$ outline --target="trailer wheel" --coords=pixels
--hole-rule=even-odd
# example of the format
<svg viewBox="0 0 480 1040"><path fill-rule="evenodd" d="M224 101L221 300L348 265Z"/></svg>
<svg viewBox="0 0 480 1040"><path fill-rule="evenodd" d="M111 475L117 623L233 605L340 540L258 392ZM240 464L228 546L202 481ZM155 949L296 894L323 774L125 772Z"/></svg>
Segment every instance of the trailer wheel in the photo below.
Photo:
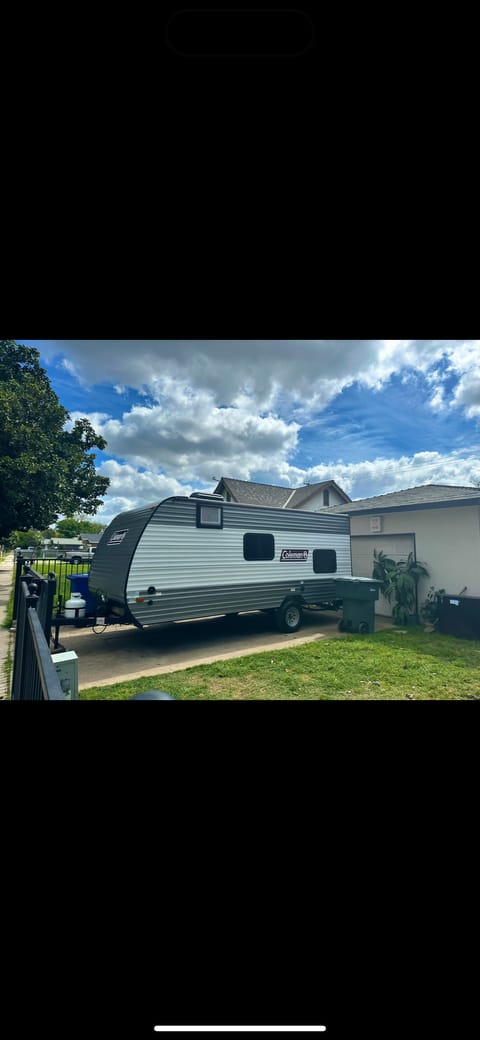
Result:
<svg viewBox="0 0 480 1040"><path fill-rule="evenodd" d="M338 626L338 631L343 632L347 631L348 627L347 623L343 618L339 621Z"/></svg>
<svg viewBox="0 0 480 1040"><path fill-rule="evenodd" d="M283 604L275 612L277 626L281 632L294 632L299 629L302 621L302 613L300 605L291 601Z"/></svg>
<svg viewBox="0 0 480 1040"><path fill-rule="evenodd" d="M361 633L368 633L369 631L369 624L366 622L361 622L358 626L358 632Z"/></svg>

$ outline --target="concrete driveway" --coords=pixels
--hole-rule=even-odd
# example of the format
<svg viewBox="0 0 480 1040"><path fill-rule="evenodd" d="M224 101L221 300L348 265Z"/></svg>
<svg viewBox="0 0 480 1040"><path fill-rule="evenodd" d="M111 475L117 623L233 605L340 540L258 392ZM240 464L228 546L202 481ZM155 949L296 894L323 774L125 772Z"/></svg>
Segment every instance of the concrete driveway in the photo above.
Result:
<svg viewBox="0 0 480 1040"><path fill-rule="evenodd" d="M79 688L108 685L120 681L175 671L203 663L242 656L257 652L280 649L299 644L331 637L342 638L344 634L337 631L341 612L305 611L303 624L298 633L290 634L278 633L273 618L260 612L251 612L228 618L224 616L194 621L165 624L142 629L131 626L110 626L101 634L96 634L90 629L76 629L67 625L60 629L59 641L66 650L75 650L79 660ZM391 619L376 618L376 630L392 626Z"/></svg>

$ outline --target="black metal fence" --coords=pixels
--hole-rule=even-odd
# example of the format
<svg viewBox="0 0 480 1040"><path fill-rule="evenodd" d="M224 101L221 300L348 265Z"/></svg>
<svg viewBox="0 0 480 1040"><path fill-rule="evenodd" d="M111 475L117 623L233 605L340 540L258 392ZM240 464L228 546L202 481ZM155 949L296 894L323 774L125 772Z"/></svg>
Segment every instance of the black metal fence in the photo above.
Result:
<svg viewBox="0 0 480 1040"><path fill-rule="evenodd" d="M45 577L27 567L24 575L17 566L15 593L16 626L11 700L66 700L50 652L50 639L52 610L57 580L53 574Z"/></svg>
<svg viewBox="0 0 480 1040"><path fill-rule="evenodd" d="M54 612L58 607L60 600L63 605L70 595L70 587L68 581L69 576L89 572L91 564L87 562L78 564L73 564L68 561L62 561L57 558L46 559L40 558L32 561L34 567L30 567L30 558L28 562L23 556L19 555L16 562L15 585L13 620L17 618L19 587L22 574L33 572L38 580L52 575L56 580L56 589L54 594L53 607Z"/></svg>

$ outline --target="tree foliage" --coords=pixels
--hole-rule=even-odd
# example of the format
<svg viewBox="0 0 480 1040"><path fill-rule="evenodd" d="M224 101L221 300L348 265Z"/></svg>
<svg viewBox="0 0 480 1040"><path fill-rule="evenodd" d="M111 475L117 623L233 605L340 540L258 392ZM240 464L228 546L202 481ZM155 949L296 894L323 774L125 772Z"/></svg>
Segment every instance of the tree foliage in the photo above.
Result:
<svg viewBox="0 0 480 1040"><path fill-rule="evenodd" d="M80 532L80 525L79 521L72 517L67 517L57 522L55 532L58 537L65 538L75 538L79 536Z"/></svg>
<svg viewBox="0 0 480 1040"><path fill-rule="evenodd" d="M95 470L95 447L103 450L106 446L104 439L97 435L86 418L77 420L70 431L65 428L70 416L51 387L46 371L39 364L39 352L33 348L18 344L12 340L0 340L0 537L7 537L12 530L42 529L55 522L60 514L68 516L81 511L89 515L95 514L109 485L109 479L98 476Z"/></svg>

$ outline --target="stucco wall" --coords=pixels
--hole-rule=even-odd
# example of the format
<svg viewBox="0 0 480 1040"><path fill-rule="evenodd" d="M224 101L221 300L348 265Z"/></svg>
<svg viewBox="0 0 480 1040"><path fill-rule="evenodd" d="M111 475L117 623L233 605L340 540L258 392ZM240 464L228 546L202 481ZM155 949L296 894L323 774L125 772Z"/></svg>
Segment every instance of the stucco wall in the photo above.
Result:
<svg viewBox="0 0 480 1040"><path fill-rule="evenodd" d="M429 578L419 582L419 604L423 602L429 587L444 588L447 593L458 594L467 586L466 595L480 596L480 509L476 506L456 507L406 511L358 516L350 514L352 535L370 535L370 516L382 516L382 533L387 535L414 532L416 540L416 558L425 564L429 572ZM377 550L382 548L382 539L378 536Z"/></svg>

